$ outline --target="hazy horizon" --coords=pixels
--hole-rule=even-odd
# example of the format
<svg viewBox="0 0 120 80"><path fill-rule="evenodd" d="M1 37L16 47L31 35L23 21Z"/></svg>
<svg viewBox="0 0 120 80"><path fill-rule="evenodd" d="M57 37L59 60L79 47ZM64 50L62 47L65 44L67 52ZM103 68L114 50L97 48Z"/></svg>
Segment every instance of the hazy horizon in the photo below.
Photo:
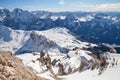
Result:
<svg viewBox="0 0 120 80"><path fill-rule="evenodd" d="M99 0L101 1L95 0L73 0L75 1L71 0L43 0L45 1L41 0L33 0L35 1L31 0L1 0L0 3L0 8L6 8L10 10L11 11L15 8L19 8L25 10L31 11L42 10L52 12L60 12L71 11L69 12L74 11L80 11L95 12L103 11L107 12L105 11L114 12L112 11L120 12L120 1L118 0L110 1L112 0Z"/></svg>

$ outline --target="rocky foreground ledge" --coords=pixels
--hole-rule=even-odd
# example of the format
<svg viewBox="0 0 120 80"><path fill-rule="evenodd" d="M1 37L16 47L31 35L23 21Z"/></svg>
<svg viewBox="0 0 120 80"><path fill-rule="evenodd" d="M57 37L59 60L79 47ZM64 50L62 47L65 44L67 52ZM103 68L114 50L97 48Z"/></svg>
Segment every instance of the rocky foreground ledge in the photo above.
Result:
<svg viewBox="0 0 120 80"><path fill-rule="evenodd" d="M31 68L27 67L26 68L22 62L22 60L16 57L12 56L12 53L8 51L0 51L0 80L47 80L45 79L40 77L35 75L35 74L32 70Z"/></svg>

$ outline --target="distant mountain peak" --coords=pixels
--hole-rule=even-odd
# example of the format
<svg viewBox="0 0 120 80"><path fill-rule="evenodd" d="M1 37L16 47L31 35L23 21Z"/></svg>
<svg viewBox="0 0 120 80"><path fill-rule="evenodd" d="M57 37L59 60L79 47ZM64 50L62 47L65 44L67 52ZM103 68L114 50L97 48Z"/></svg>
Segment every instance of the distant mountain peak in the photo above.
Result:
<svg viewBox="0 0 120 80"><path fill-rule="evenodd" d="M23 10L19 8L16 8L12 11L15 12L22 12Z"/></svg>
<svg viewBox="0 0 120 80"><path fill-rule="evenodd" d="M118 36L120 31L120 12L85 12L53 12L41 11L37 11L31 12L27 11L17 8L10 12L7 10L1 10L0 13L0 24L4 25L13 29L31 30L45 30L57 27L64 27L70 30L71 31L81 39L87 41L98 43L108 43L115 44L113 43L120 44L120 37Z"/></svg>

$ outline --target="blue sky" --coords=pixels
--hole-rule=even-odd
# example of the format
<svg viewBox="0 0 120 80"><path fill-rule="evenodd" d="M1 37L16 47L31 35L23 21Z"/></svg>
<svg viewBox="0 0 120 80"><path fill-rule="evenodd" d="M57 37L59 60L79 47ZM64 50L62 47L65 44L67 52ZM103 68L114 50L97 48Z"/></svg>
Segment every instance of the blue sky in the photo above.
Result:
<svg viewBox="0 0 120 80"><path fill-rule="evenodd" d="M26 10L32 11L37 10L41 10L54 11L52 12L59 11L120 11L120 0L0 0L0 8L6 8L12 10L15 8L20 8Z"/></svg>

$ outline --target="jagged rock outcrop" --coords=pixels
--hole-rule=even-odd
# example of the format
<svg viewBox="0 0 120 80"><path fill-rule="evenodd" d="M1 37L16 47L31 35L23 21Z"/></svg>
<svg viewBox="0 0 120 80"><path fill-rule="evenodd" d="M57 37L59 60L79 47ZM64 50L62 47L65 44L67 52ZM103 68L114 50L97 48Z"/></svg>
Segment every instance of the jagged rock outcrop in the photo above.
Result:
<svg viewBox="0 0 120 80"><path fill-rule="evenodd" d="M28 53L36 51L38 52L42 50L50 50L51 48L51 50L56 48L57 49L62 53L67 53L68 52L67 48L62 47L57 44L57 43L52 40L49 39L44 35L37 33L37 31L32 31L29 36L30 36L26 43L15 53L16 55L19 54L24 53Z"/></svg>
<svg viewBox="0 0 120 80"><path fill-rule="evenodd" d="M26 68L22 62L22 60L16 57L12 56L12 53L8 51L0 51L0 80L46 80L46 79L36 76L32 70L32 68L27 67Z"/></svg>

